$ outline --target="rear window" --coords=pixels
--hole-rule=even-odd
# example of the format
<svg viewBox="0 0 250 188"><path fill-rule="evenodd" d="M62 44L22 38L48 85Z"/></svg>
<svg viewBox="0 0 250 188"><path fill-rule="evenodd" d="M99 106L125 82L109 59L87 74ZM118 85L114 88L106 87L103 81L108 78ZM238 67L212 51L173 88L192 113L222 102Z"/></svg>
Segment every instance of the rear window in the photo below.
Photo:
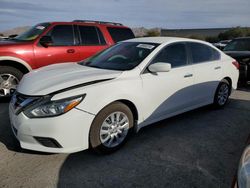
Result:
<svg viewBox="0 0 250 188"><path fill-rule="evenodd" d="M99 28L92 26L77 26L79 27L79 31L81 39L81 45L105 45L106 43L104 38Z"/></svg>
<svg viewBox="0 0 250 188"><path fill-rule="evenodd" d="M122 28L108 27L108 29L107 27L108 31L110 34L114 42L117 43L117 42L133 38L135 38L135 37L131 29L127 28Z"/></svg>
<svg viewBox="0 0 250 188"><path fill-rule="evenodd" d="M220 59L220 53L216 50L204 44L199 43L195 43L192 42L188 43L187 43L189 47L193 61L193 63L199 63L218 60Z"/></svg>

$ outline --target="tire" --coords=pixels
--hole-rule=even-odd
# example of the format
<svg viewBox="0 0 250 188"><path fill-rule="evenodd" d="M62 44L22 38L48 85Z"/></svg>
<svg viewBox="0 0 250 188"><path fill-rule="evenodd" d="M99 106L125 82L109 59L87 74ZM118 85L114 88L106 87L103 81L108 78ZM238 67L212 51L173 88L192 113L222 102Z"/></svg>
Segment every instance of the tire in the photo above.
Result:
<svg viewBox="0 0 250 188"><path fill-rule="evenodd" d="M16 87L20 81L23 76L23 73L17 69L13 67L7 66L0 66L0 98L5 97L10 97L14 92ZM8 83L5 81L9 79L7 78L11 78L11 82L10 80Z"/></svg>
<svg viewBox="0 0 250 188"><path fill-rule="evenodd" d="M228 101L228 99L230 95L231 91L231 86L227 80L222 80L219 84L216 90L214 98L213 106L217 108L221 108L225 106Z"/></svg>
<svg viewBox="0 0 250 188"><path fill-rule="evenodd" d="M133 115L129 107L124 104L120 102L114 102L107 106L98 113L93 122L90 129L89 140L90 146L95 152L105 154L111 153L117 150L125 144L129 137L132 132L132 128L134 125L134 120ZM114 122L118 119L117 124ZM111 120L113 116L113 121Z"/></svg>

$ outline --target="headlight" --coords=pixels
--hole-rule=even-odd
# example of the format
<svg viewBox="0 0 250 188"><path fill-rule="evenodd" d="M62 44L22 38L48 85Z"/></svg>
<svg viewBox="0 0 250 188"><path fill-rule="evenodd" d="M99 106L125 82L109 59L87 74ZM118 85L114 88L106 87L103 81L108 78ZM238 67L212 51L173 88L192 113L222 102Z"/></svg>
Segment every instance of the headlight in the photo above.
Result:
<svg viewBox="0 0 250 188"><path fill-rule="evenodd" d="M54 101L52 101L49 99L44 99L44 101L42 101L32 106L24 111L24 113L27 117L31 118L35 118L50 117L57 116L65 113L69 111L75 107L83 100L86 95L82 95L84 96L80 96L72 97L68 98Z"/></svg>
<svg viewBox="0 0 250 188"><path fill-rule="evenodd" d="M248 146L244 151L242 156L241 159L238 171L238 178L237 176L238 183L238 187L241 188L246 188L250 187L250 146Z"/></svg>

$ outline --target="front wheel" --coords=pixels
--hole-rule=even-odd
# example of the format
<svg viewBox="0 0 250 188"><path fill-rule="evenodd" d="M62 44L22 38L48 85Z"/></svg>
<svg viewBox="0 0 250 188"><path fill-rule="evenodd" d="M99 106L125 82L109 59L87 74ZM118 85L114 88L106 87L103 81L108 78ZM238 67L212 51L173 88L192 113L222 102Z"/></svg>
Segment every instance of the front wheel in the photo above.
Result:
<svg viewBox="0 0 250 188"><path fill-rule="evenodd" d="M124 104L120 102L114 102L106 107L98 113L91 126L90 133L89 137L90 145L93 149L99 153L110 153L118 149L127 141L128 137L131 132L131 128L133 127L134 123L133 115L130 109Z"/></svg>
<svg viewBox="0 0 250 188"><path fill-rule="evenodd" d="M12 95L15 91L19 82L21 79L23 75L23 73L17 69L13 67L7 66L0 66L0 98L3 97L7 97Z"/></svg>
<svg viewBox="0 0 250 188"><path fill-rule="evenodd" d="M219 108L225 106L225 105L227 102L230 94L231 88L229 82L226 80L222 80L219 84L216 91L214 98L214 103L213 103L215 107Z"/></svg>

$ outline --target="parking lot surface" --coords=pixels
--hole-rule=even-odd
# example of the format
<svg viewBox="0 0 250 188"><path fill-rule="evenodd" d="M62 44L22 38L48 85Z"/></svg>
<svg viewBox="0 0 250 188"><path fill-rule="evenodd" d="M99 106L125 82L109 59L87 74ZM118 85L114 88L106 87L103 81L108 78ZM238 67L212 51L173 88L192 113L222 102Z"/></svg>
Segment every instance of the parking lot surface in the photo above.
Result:
<svg viewBox="0 0 250 188"><path fill-rule="evenodd" d="M228 188L231 184L238 165L240 157L245 145L245 142L250 132L250 89L242 89L234 92L228 105L223 109L216 110L209 106L204 107L157 123L144 128L137 134L132 137L125 146L115 153L103 156L97 155L89 150L72 154L49 154L29 151L21 149L11 132L8 116L8 102L3 100L0 104L0 187L102 187L177 187L210 188L215 187Z"/></svg>

